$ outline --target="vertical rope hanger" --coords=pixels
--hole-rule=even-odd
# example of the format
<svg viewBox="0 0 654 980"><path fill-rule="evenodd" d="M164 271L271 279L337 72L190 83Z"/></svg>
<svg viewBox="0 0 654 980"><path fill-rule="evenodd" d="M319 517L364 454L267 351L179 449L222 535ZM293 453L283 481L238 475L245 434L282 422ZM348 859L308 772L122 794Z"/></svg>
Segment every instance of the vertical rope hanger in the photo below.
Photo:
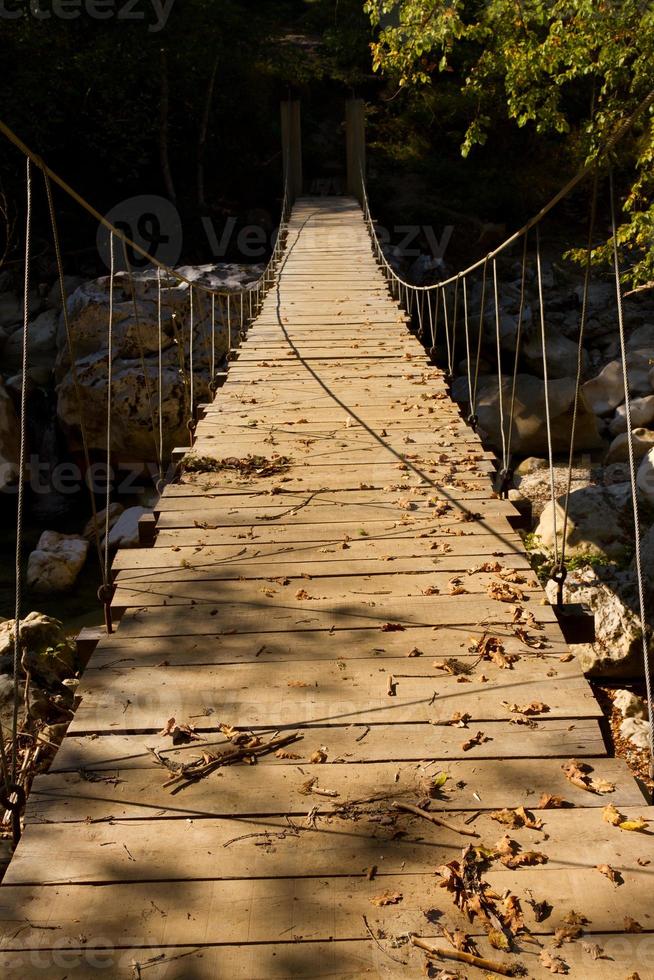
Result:
<svg viewBox="0 0 654 980"><path fill-rule="evenodd" d="M451 347L449 323L447 296L444 288L438 292L442 292L442 301L444 317L444 326L446 342L448 372L451 378L452 359L451 358Z"/></svg>
<svg viewBox="0 0 654 980"><path fill-rule="evenodd" d="M187 421L187 425L189 433L190 443L192 446L195 407L194 396L194 331L195 327L194 318L194 297L193 288L190 286L189 293L189 416Z"/></svg>
<svg viewBox="0 0 654 980"><path fill-rule="evenodd" d="M155 424L152 389L145 362L145 353L136 293L132 269L128 254L127 245L123 239L122 244L123 257L126 268L135 324L141 369L143 373L150 418L150 425L154 446L155 458L160 471L162 463L157 458L157 444L155 430Z"/></svg>
<svg viewBox="0 0 654 980"><path fill-rule="evenodd" d="M13 664L13 688L11 774L11 782L15 785L17 776L18 754L18 707L20 698L19 685L19 670L21 659L22 568L24 501L25 495L27 381L29 328L29 307L32 207L32 185L31 162L27 157L26 168L26 208L25 231L23 327L21 366L22 373L20 402L18 491L16 524L15 581L15 610Z"/></svg>
<svg viewBox="0 0 654 980"><path fill-rule="evenodd" d="M549 385L547 356L545 319L542 278L542 268L540 244L540 225L536 225L536 255L541 345L543 364L545 413L547 438L550 484L550 494L552 509L552 524L553 528L555 568L559 567L559 549L557 527L556 504L556 497L551 429L550 407L549 402Z"/></svg>
<svg viewBox="0 0 654 980"><path fill-rule="evenodd" d="M111 608L112 591L110 587L109 544L111 491L112 485L111 455L112 433L112 395L113 373L113 322L115 258L114 253L114 237L111 231L109 237L110 268L109 285L109 300L107 342L107 396L106 419L106 476L105 499L104 542L103 583L100 592L104 608L106 627L109 634L113 632Z"/></svg>
<svg viewBox="0 0 654 980"><path fill-rule="evenodd" d="M158 409L158 434L160 467L158 491L160 494L163 489L164 476L163 463L163 448L164 444L163 435L163 357L162 353L163 343L162 310L162 296L161 269L157 269L157 322L158 344L158 363L157 367L158 373L157 389Z"/></svg>
<svg viewBox="0 0 654 980"><path fill-rule="evenodd" d="M231 349L231 296L228 292L226 301L227 311L227 330L228 334L227 353L228 357Z"/></svg>
<svg viewBox="0 0 654 980"><path fill-rule="evenodd" d="M650 755L649 772L650 778L654 778L654 720L652 708L652 686L649 656L649 647L642 565L640 527L635 460L631 422L631 400L629 384L624 322L623 302L617 236L617 227L612 168L609 168L609 180L614 272L623 379L625 398L625 415L628 435L627 442L634 525L634 558L638 592L641 627L643 662L648 711L650 720L648 734Z"/></svg>
<svg viewBox="0 0 654 980"><path fill-rule="evenodd" d="M466 351L466 363L468 386L469 402L472 406L473 396L472 373L470 346L467 289L467 279L465 276L462 283L463 291L464 321L464 335Z"/></svg>
<svg viewBox="0 0 654 980"><path fill-rule="evenodd" d="M477 396L479 372L485 315L487 279L487 260L484 260L482 271L482 285L477 342L474 377L472 395L472 401L470 407L470 414L468 420L474 430L478 424L477 405Z"/></svg>
<svg viewBox="0 0 654 980"><path fill-rule="evenodd" d="M514 426L515 408L517 389L517 380L524 313L526 293L526 279L528 248L528 230L524 233L521 273L521 285L516 337L516 345L515 349L509 415L509 424L507 440L507 453L508 467L511 471L512 439Z"/></svg>
<svg viewBox="0 0 654 980"><path fill-rule="evenodd" d="M67 347L70 363L70 372L75 394L83 453L87 477L85 481L88 489L94 531L93 536L101 577L103 573L103 560L100 531L95 495L87 476L92 472L88 439L84 413L84 407L77 367L77 359L68 310L64 272L56 214L49 175L44 170L43 174L51 226L62 310L61 314L66 336Z"/></svg>
<svg viewBox="0 0 654 980"><path fill-rule="evenodd" d="M599 174L596 169L592 187L582 303L577 349L577 361L574 399L571 426L569 456L563 519L559 567L552 570L551 577L557 584L557 601L560 606L563 602L563 589L567 574L565 562L566 554L566 541L571 490L576 431L583 365L584 339L588 308L588 303L592 264L592 243L596 218Z"/></svg>
<svg viewBox="0 0 654 980"><path fill-rule="evenodd" d="M210 379L212 383L214 380L216 371L215 370L215 294L212 294L211 299L211 342L210 365Z"/></svg>
<svg viewBox="0 0 654 980"><path fill-rule="evenodd" d="M500 313L497 271L497 260L493 259L492 271L493 275L494 307L498 388L498 402L501 440L502 448L502 469L498 475L498 490L502 496L506 496L508 492L508 483L509 479L508 470L506 437L504 417L504 400L501 349Z"/></svg>

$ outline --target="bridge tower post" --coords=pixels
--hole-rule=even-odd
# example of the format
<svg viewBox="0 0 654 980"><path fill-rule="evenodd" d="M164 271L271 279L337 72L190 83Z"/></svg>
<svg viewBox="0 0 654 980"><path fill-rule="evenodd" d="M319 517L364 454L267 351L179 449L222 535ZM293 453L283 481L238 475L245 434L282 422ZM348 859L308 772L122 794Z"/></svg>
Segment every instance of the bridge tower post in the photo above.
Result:
<svg viewBox="0 0 654 980"><path fill-rule="evenodd" d="M300 100L286 100L281 102L281 126L284 168L285 179L288 174L288 185L290 198L292 202L303 193L303 169Z"/></svg>
<svg viewBox="0 0 654 980"><path fill-rule="evenodd" d="M365 107L363 99L349 99L346 103L346 139L347 161L347 192L361 201L363 193L361 174L365 174L366 156L365 131Z"/></svg>

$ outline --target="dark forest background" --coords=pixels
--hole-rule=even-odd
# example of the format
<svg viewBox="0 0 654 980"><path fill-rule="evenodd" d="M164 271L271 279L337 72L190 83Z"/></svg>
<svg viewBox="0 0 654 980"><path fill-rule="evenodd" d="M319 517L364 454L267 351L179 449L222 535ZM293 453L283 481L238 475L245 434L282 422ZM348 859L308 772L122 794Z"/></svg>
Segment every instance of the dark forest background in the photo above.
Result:
<svg viewBox="0 0 654 980"><path fill-rule="evenodd" d="M487 143L463 159L459 148L471 118L456 69L436 77L431 87L399 89L393 80L373 73L370 45L376 35L360 0L176 0L164 29L153 31L154 14L142 0L143 20L94 20L84 13L70 21L29 16L0 21L0 49L3 76L2 119L103 214L124 198L139 194L160 194L174 201L183 219L185 262L212 260L200 217L209 217L218 233L230 215L242 224L275 222L282 183L279 101L290 96L302 102L305 177L308 187L321 178L343 177L345 161L344 101L351 96L364 98L367 105L370 187L377 215L386 225L429 222L434 226L455 225L446 259L453 264L488 247L482 231L488 222L511 228L533 211L574 171L569 141L556 134L537 134L533 125L518 129L499 105ZM60 193L58 197L67 270L94 273L96 225ZM20 154L3 141L0 180L10 231L9 260L18 246L24 170ZM232 249L228 259L242 258Z"/></svg>

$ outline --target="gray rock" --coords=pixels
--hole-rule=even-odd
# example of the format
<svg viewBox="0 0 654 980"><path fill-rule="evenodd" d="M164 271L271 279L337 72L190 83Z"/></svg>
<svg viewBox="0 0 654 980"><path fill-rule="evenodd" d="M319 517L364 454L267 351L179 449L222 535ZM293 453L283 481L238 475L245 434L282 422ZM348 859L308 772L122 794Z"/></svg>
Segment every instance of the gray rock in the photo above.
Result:
<svg viewBox="0 0 654 980"><path fill-rule="evenodd" d="M646 427L652 422L654 422L654 394L632 399L630 405L630 410L632 427ZM626 406L621 404L616 410L615 416L610 425L610 433L615 436L627 431Z"/></svg>
<svg viewBox="0 0 654 980"><path fill-rule="evenodd" d="M145 359L145 375L140 360L118 359L113 363L111 444L119 465L157 459L157 412L158 358L154 356ZM87 437L91 449L106 450L107 368L106 353L102 352L77 360L77 376L81 391ZM183 379L180 375L176 349L165 351L162 378L162 409L165 455L175 446L188 444L186 391ZM71 450L76 451L81 448L78 399L70 370L64 376L57 388L57 414ZM206 390L207 376L205 372L203 388L202 377L196 377L196 393L200 398ZM152 425L154 415L155 432Z"/></svg>
<svg viewBox="0 0 654 980"><path fill-rule="evenodd" d="M578 345L564 336L559 330L550 326L547 331L546 343L548 378L567 378L576 376L578 353ZM534 334L522 345L522 353L526 364L533 373L540 377L544 377L542 346L541 338ZM582 359L584 372L588 371L589 361L588 356L585 351Z"/></svg>
<svg viewBox="0 0 654 980"><path fill-rule="evenodd" d="M624 402L624 391L623 370L621 360L617 359L608 363L596 377L586 382L582 388L587 404L597 415L603 415L613 410ZM649 379L651 350L634 350L627 355L627 367L631 393L642 394L649 394L653 388Z"/></svg>
<svg viewBox="0 0 654 980"><path fill-rule="evenodd" d="M61 289L58 279L48 291L46 299L47 306L58 313L62 310ZM82 285L85 281L82 277L70 275L64 275L64 290L67 299L74 293L76 289Z"/></svg>
<svg viewBox="0 0 654 980"><path fill-rule="evenodd" d="M117 502L112 502L109 507L109 528L111 529L124 511L124 506ZM87 522L83 530L83 537L90 541L95 540L96 534L96 520L92 516ZM96 516L97 520L97 528L99 532L100 538L104 537L106 526L106 515L107 511L106 508L97 512Z"/></svg>
<svg viewBox="0 0 654 980"><path fill-rule="evenodd" d="M66 535L51 531L44 531L39 539L36 550L29 554L26 577L27 585L32 591L43 594L66 592L72 588L85 562L90 542L75 535Z"/></svg>
<svg viewBox="0 0 654 980"><path fill-rule="evenodd" d="M547 452L547 442L544 383L541 379L525 374L518 374L516 389L516 406L513 437L513 450L518 453L539 455ZM553 447L555 452L565 452L569 450L572 408L575 392L575 383L573 379L555 379L550 382L549 389ZM481 379L478 388L478 403L477 410L480 426L496 448L501 449L501 432L497 375L490 375ZM580 401L576 433L576 449L580 451L597 448L604 445L598 431L596 418L589 410L582 396ZM505 433L508 429L508 414L511 397L512 379L504 377L502 386L504 407ZM452 390L454 397L460 400L467 400L467 383L458 386L458 379Z"/></svg>
<svg viewBox="0 0 654 980"><path fill-rule="evenodd" d="M0 493L16 482L19 474L19 429L18 420L12 399L6 387L0 378Z"/></svg>
<svg viewBox="0 0 654 980"><path fill-rule="evenodd" d="M590 567L569 572L564 588L564 602L581 602L589 605L595 615L596 638L594 643L571 645L571 650L578 658L584 672L592 676L616 678L643 676L642 630L640 621L635 612L635 592L633 578L628 572L616 573L602 572L601 578L595 569ZM555 599L556 583L550 582L545 589L551 602Z"/></svg>
<svg viewBox="0 0 654 980"><path fill-rule="evenodd" d="M53 310L46 310L29 323L28 330L28 364L30 369L40 366L52 371L56 353L56 344L58 320L58 314ZM10 335L5 345L3 363L8 371L19 371L22 364L23 329L22 327Z"/></svg>
<svg viewBox="0 0 654 980"><path fill-rule="evenodd" d="M633 428L631 435L631 439L635 460L641 460L654 446L654 431L644 428ZM629 457L629 433L624 432L614 438L609 448L605 461L608 464L627 461Z"/></svg>
<svg viewBox="0 0 654 980"><path fill-rule="evenodd" d="M638 468L637 475L637 486L640 497L649 504L654 507L654 446L645 455L642 459ZM654 539L652 543L654 546Z"/></svg>
<svg viewBox="0 0 654 980"><path fill-rule="evenodd" d="M33 611L21 619L20 628L21 643L31 652L37 654L42 654L49 648L54 647L65 642L66 636L62 623L58 620L35 611ZM14 643L15 619L7 619L0 623L0 657L4 657L13 653Z"/></svg>
<svg viewBox="0 0 654 980"><path fill-rule="evenodd" d="M646 349L654 349L654 323L645 323L632 331L627 339L627 347L629 350Z"/></svg>
<svg viewBox="0 0 654 980"><path fill-rule="evenodd" d="M147 508L139 506L135 506L127 509L122 513L113 526L109 534L108 543L110 548L122 547L124 548L139 547L139 542L138 521L143 515L153 512Z"/></svg>
<svg viewBox="0 0 654 980"><path fill-rule="evenodd" d="M596 555L611 558L621 558L629 546L633 527L631 489L628 483L609 486L590 486L573 491L570 495L566 539L566 549L568 556ZM554 529L556 523L556 538L560 547L562 542L565 496L557 498L554 509L550 501L544 508L535 532L545 548L553 553L555 537Z"/></svg>

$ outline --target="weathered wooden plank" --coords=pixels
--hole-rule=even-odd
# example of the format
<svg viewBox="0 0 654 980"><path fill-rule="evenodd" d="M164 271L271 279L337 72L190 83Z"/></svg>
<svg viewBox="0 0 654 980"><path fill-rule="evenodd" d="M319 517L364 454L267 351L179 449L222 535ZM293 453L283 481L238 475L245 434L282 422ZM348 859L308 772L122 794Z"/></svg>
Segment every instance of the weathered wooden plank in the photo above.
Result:
<svg viewBox="0 0 654 980"><path fill-rule="evenodd" d="M161 773L146 769L118 770L107 781L93 782L76 772L37 776L26 808L27 822L76 822L137 819L157 817L181 818L222 817L274 814L304 815L314 807L326 814L358 800L403 800L415 803L424 797L424 768L420 762L383 763L281 766L267 766L263 780L259 766L229 766L174 795L164 786ZM603 807L610 801L617 806L643 806L644 800L625 763L616 759L596 759L593 763L594 775L617 785L614 793L598 795L586 792L570 783L563 773L560 759L547 760L515 759L511 760L447 761L440 768L448 774L447 792L432 805L434 812L493 810L505 807L536 806L543 793L558 795L572 805L588 808ZM339 794L332 797L306 788L315 775L317 789Z"/></svg>
<svg viewBox="0 0 654 980"><path fill-rule="evenodd" d="M378 521L365 524L360 521L337 521L295 525L284 523L262 523L247 525L203 527L194 526L194 518L183 518L173 524L170 515L162 515L158 523L157 546L184 545L246 544L250 542L263 543L319 542L324 545L341 545L359 537L364 537L388 542L387 554L393 555L393 542L405 539L428 539L437 546L434 550L438 552L441 545L461 538L482 535L495 541L493 551L501 552L513 539L514 532L505 516L488 516L482 521L457 522L420 520L408 521Z"/></svg>
<svg viewBox="0 0 654 980"><path fill-rule="evenodd" d="M0 924L5 937L0 940L3 950L51 946L53 926L60 944L78 946L80 931L93 947L100 937L111 935L117 945L193 944L211 942L251 943L277 941L290 933L306 940L363 939L369 936L365 916L374 929L404 933L418 933L424 929L426 907L447 916L455 913L451 899L431 873L422 875L385 875L383 881L368 880L366 876L215 881L186 881L182 887L165 882L7 887L0 890ZM596 870L575 869L571 871L539 869L489 871L484 877L498 894L508 889L524 900L529 891L546 892L553 911L545 921L538 924L526 906L525 921L535 934L551 935L573 908L590 920L597 932L615 928L616 914L624 902L644 909L654 904L654 877L641 869L624 871L620 898L616 898L616 887ZM376 907L373 899L387 890L401 894L401 902ZM208 868L222 857L212 853L206 857ZM459 912L456 924L467 922Z"/></svg>
<svg viewBox="0 0 654 980"><path fill-rule="evenodd" d="M130 614L126 614L117 632L101 640L93 655L89 669L102 669L110 664L119 663L156 667L165 662L173 666L191 664L228 664L248 662L302 661L309 659L316 661L339 659L345 661L374 657L382 661L388 658L413 656L441 658L445 655L465 656L470 646L483 638L485 630L481 625L459 627L415 628L401 632L382 633L377 629L287 632L268 633L265 637L249 633L235 634L219 633L213 617L204 621L204 631L199 623L194 633L186 636L173 630L154 636L147 632L149 616L143 625L138 618L131 625L130 636L126 627ZM543 649L530 650L513 632L510 624L492 626L492 634L500 638L506 652L557 660L569 652L557 623L548 623L538 633L538 640L545 645Z"/></svg>
<svg viewBox="0 0 654 980"><path fill-rule="evenodd" d="M331 941L326 943L294 941L257 944L141 947L93 949L86 945L62 949L0 953L0 971L9 980L22 980L34 969L45 980L62 980L62 970L68 980L88 980L89 975L102 969L117 980L132 980L138 971L149 980L168 980L172 977L211 980L221 976L236 980L340 980L396 980L400 976L416 980L425 976L425 957L419 950L395 936L391 935L376 940ZM585 933L583 942L569 944L555 952L565 960L571 977L586 980L591 973L594 980L617 980L637 971L642 980L650 980L647 972L654 956L654 935L647 933L640 935ZM538 959L539 947L517 938L513 957L498 953L483 935L474 938L480 954L496 962L522 963L532 980L551 980L552 974ZM444 944L432 927L421 930L421 934L438 947ZM595 960L588 951L598 945L605 955ZM444 968L458 965L443 959L438 965Z"/></svg>
<svg viewBox="0 0 654 980"><path fill-rule="evenodd" d="M326 764L337 762L431 761L425 764L425 773L433 770L433 761L473 758L567 758L571 755L587 758L606 756L606 751L599 725L595 719L558 720L545 718L534 723L534 727L522 727L517 738L515 726L507 721L485 721L484 733L490 739L476 747L473 753L461 747L470 733L455 726L432 726L428 724L384 724L372 719L370 724L324 726L319 724L297 728L301 738L288 749L301 762L307 762L318 748L325 748ZM202 744L192 742L171 748L170 739L153 734L95 734L91 736L68 734L50 768L49 773L85 770L95 772L157 767L157 762L145 744L173 763L186 763L203 751L223 750L228 744L226 737L217 731L216 714L193 719L193 723L201 734ZM294 760L270 754L260 758L259 765L295 765ZM256 729L262 737L278 729Z"/></svg>
<svg viewBox="0 0 654 980"><path fill-rule="evenodd" d="M357 661L343 669L336 664L305 662L290 665L270 664L233 665L228 672L220 667L161 667L154 691L149 671L123 664L86 675L76 693L81 700L69 728L70 733L122 730L158 730L171 715L183 720L196 719L199 727L212 728L219 722L232 725L285 727L311 724L334 725L420 722L447 723L456 713L469 715L471 724L522 717L510 707L545 702L547 718L599 717L602 713L576 661L558 665L533 657L518 661L513 670L502 670L493 664L484 664L484 675L472 673L466 682L446 672L404 665L401 673L377 662ZM424 733L425 752L440 734ZM461 744L474 734L463 730Z"/></svg>
<svg viewBox="0 0 654 980"><path fill-rule="evenodd" d="M127 611L120 621L123 636L146 635L153 637L173 633L180 635L191 635L199 633L262 633L262 643L267 641L263 634L293 631L333 631L378 628L381 644L386 636L385 623L395 623L394 630L403 627L407 635L412 627L431 627L436 630L446 626L461 626L468 632L481 623L495 631L499 625L508 625L514 621L514 611L511 605L474 596L402 598L377 608L362 606L357 608L355 603L317 600L306 605L296 602L284 607L274 607L264 601L241 602L238 607L216 600L200 604L158 606ZM536 624L554 623L556 618L551 606L534 604L532 610ZM410 634L405 638L410 642Z"/></svg>

